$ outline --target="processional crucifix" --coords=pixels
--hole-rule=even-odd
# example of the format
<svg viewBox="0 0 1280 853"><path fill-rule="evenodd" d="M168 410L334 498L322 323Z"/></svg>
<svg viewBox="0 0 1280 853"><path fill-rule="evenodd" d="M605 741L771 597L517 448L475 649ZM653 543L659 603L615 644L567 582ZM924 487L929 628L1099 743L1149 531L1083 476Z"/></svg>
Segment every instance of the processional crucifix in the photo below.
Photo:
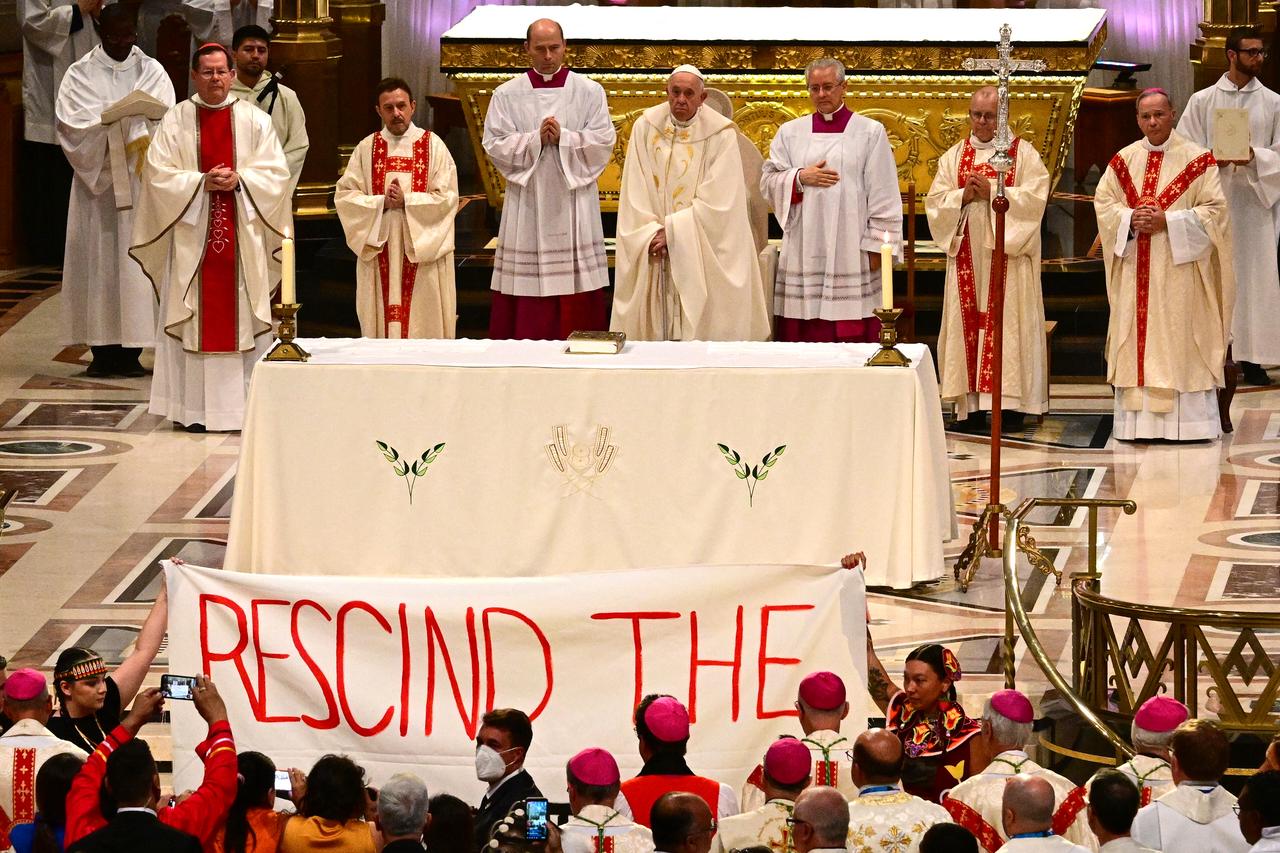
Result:
<svg viewBox="0 0 1280 853"><path fill-rule="evenodd" d="M1007 265L1005 249L1005 215L1010 206L1005 193L1005 177L1015 164L1008 152L1012 142L1009 124L1009 78L1016 71L1044 71L1047 67L1043 60L1012 60L1011 27L1007 24L1001 25L997 59L966 59L962 66L967 71L994 70L997 74L998 106L996 123L995 152L987 162L996 173L996 195L991 201L995 223L995 235L992 268L997 273L991 277L986 311L992 313L991 338L986 343L992 354L991 401L990 484L987 504L975 525L968 544L956 562L955 575L962 591L966 591L983 557L1002 557L1000 543L1000 518L1005 509L1000 502L1000 480L1003 312Z"/></svg>

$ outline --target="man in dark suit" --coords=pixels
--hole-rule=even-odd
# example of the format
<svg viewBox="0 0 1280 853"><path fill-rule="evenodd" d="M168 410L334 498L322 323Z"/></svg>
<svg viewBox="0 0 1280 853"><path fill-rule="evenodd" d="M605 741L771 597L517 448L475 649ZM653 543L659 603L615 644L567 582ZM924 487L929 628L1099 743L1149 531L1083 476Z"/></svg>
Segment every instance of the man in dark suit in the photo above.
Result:
<svg viewBox="0 0 1280 853"><path fill-rule="evenodd" d="M420 778L410 773L395 774L380 790L377 802L377 824L384 841L383 853L422 853L425 849L422 839L427 818L429 799L426 785Z"/></svg>
<svg viewBox="0 0 1280 853"><path fill-rule="evenodd" d="M532 737L531 722L525 713L516 709L495 709L484 715L476 740L477 751L475 761L477 778L489 784L488 790L482 799L475 815L475 845L477 850L485 847L490 838L492 827L508 814L515 804L530 797L542 797L541 793L531 776L523 768Z"/></svg>
<svg viewBox="0 0 1280 853"><path fill-rule="evenodd" d="M155 815L160 796L160 786L156 765L146 741L135 739L125 743L113 751L107 761L106 788L118 806L114 818L105 826L89 834L72 845L68 853L130 853L143 850L170 853L200 853L201 845L195 837L165 825Z"/></svg>

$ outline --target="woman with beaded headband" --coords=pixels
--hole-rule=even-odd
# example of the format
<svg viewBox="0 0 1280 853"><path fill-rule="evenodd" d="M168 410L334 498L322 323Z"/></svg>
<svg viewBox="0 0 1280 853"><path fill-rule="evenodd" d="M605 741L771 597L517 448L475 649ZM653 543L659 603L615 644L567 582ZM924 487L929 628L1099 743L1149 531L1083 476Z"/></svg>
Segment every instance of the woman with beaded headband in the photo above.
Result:
<svg viewBox="0 0 1280 853"><path fill-rule="evenodd" d="M138 692L159 650L167 626L167 596L163 586L139 633L133 650L110 675L105 662L98 653L88 648L69 647L60 654L55 665L53 683L61 713L50 719L47 727L56 736L92 752L120 722L123 709L131 703Z"/></svg>
<svg viewBox="0 0 1280 853"><path fill-rule="evenodd" d="M922 645L913 650L906 659L903 689L894 684L876 655L868 636L868 688L873 698L886 714L886 728L898 735L903 744L906 758L902 776L903 787L907 792L937 803L944 792L974 773L970 752L972 739L981 729L980 721L968 717L956 699L954 683L962 678L960 664L952 651L936 643Z"/></svg>

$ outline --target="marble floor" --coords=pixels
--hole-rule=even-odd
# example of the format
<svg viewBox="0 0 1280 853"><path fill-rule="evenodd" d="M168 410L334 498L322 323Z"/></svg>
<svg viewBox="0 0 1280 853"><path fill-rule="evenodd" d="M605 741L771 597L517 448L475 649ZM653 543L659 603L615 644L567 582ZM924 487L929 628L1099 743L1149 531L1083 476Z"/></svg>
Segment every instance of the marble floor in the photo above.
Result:
<svg viewBox="0 0 1280 853"><path fill-rule="evenodd" d="M0 482L19 491L0 538L0 651L16 666L50 667L59 650L70 644L93 644L111 661L126 652L155 595L158 559L174 556L216 567L223 560L239 435L189 434L146 412L149 378L98 380L85 377L85 351L57 346L60 312L55 272L23 271L0 276ZM1001 499L1008 506L1030 496L1130 498L1140 506L1135 516L1104 512L1099 545L1104 593L1122 599L1186 607L1274 611L1280 597L1280 390L1243 388L1233 406L1235 433L1218 442L1181 445L1117 443L1110 438L1111 395L1102 385L1054 385L1051 412L1044 422L1007 437ZM964 594L949 577L907 592L871 595L872 629L885 662L894 672L911 647L926 638L954 646L967 673L961 694L976 701L1001 685L997 644L1003 628L1001 579L987 566ZM1026 569L1023 600L1047 649L1063 667L1070 659L1070 601L1066 586ZM983 437L947 434L955 502L964 532L987 500L989 442ZM1084 514L1049 510L1034 516L1037 540L1056 565L1067 573L1086 566ZM1019 647L1018 684L1039 697L1045 679ZM947 557L957 556L964 542L949 543ZM164 666L163 654L151 676L156 681Z"/></svg>

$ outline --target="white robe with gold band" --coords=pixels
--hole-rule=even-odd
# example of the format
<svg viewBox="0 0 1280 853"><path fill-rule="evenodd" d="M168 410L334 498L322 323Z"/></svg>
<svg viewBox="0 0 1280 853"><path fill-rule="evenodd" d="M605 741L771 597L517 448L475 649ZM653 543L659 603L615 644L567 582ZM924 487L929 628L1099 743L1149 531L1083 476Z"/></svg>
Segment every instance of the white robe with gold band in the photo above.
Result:
<svg viewBox="0 0 1280 853"><path fill-rule="evenodd" d="M735 124L709 108L700 108L688 125L676 125L666 102L646 110L635 122L627 150L618 212L615 288L611 328L637 340L764 340L770 334L758 263L747 212L743 174ZM664 227L669 255L667 261L649 254L650 241Z"/></svg>
<svg viewBox="0 0 1280 853"><path fill-rule="evenodd" d="M254 106L229 96L213 109L231 109L236 162L230 164L239 176L239 187L234 193L237 263L236 352L202 352L199 277L209 239L210 197L201 168L196 95L172 108L161 121L148 150L142 190L135 214L131 253L150 280L159 298L159 316L150 411L182 424L202 424L210 430L238 430L243 422L245 400L252 367L271 343L271 294L279 280L278 250L283 233L292 228L288 200L288 167L268 116Z"/></svg>
<svg viewBox="0 0 1280 853"><path fill-rule="evenodd" d="M655 849L651 831L646 827L635 823L614 809L600 805L587 805L560 827L562 848L565 853L652 853Z"/></svg>
<svg viewBox="0 0 1280 853"><path fill-rule="evenodd" d="M809 734L798 737L810 750L814 762L810 785L832 786L838 788L847 800L857 796L858 788L852 781L849 760L846 753L853 748L853 739L833 730L816 730ZM741 788L739 802L743 812L752 811L765 804L766 798L763 788L763 768L758 764Z"/></svg>
<svg viewBox="0 0 1280 853"><path fill-rule="evenodd" d="M723 853L753 846L766 846L779 853L793 853L794 849L791 840L787 819L793 815L794 801L779 798L769 800L763 805L751 811L719 819L718 830L713 840L710 853Z"/></svg>
<svg viewBox="0 0 1280 853"><path fill-rule="evenodd" d="M1144 139L1125 147L1113 158L1098 185L1094 200L1106 268L1110 315L1106 350L1108 381L1115 389L1115 438L1190 440L1217 438L1221 432L1215 391L1224 386L1224 365L1234 303L1234 281L1227 207L1212 154L1174 132L1162 146L1154 146ZM1136 206L1155 205L1166 212L1167 229L1151 235L1130 234L1131 218Z"/></svg>
<svg viewBox="0 0 1280 853"><path fill-rule="evenodd" d="M75 744L59 739L35 719L21 719L0 736L0 850L9 849L8 832L14 824L31 822L36 812L35 793L35 780L40 767L50 758L59 754L72 754L82 759L87 757L86 752Z"/></svg>
<svg viewBox="0 0 1280 853"><path fill-rule="evenodd" d="M120 345L133 348L153 347L156 333L156 302L153 290L139 267L128 255L133 223L133 208L141 190L140 178L152 134L159 124L140 115L129 116L109 126L102 125L102 112L135 91L142 91L172 108L174 101L173 87L161 64L135 47L123 61L116 62L98 46L68 69L56 105L58 139L75 173L71 189L62 293L64 322L63 343L67 345Z"/></svg>
<svg viewBox="0 0 1280 853"><path fill-rule="evenodd" d="M974 410L991 410L992 342L990 337L994 316L988 313L996 221L989 201L980 197L963 204L964 182L970 173L986 178L995 199L995 174L988 162L995 151L994 141L982 142L972 135L944 153L925 203L931 234L948 255L942 319L938 343L941 397L955 404L957 416L963 418ZM1013 171L1006 176L1009 207L1005 220L1006 277L1003 314L1002 407L1036 415L1046 411L1048 399L1047 360L1040 272L1041 224L1050 189L1050 176L1033 146L1015 138Z"/></svg>
<svg viewBox="0 0 1280 853"><path fill-rule="evenodd" d="M850 822L848 845L849 853L881 853L888 850L897 853L917 853L921 839L930 827L938 823L951 823L952 819L946 810L937 804L907 793L896 786L891 791L876 791L877 786L867 786L849 802Z"/></svg>
<svg viewBox="0 0 1280 853"><path fill-rule="evenodd" d="M453 259L455 218L458 208L457 174L454 161L439 136L413 125L399 138L385 129L362 140L355 150L334 196L349 248L357 255L357 308L362 336L376 338L454 338L456 326L456 296ZM384 210L385 188L397 179L405 197L403 209Z"/></svg>

